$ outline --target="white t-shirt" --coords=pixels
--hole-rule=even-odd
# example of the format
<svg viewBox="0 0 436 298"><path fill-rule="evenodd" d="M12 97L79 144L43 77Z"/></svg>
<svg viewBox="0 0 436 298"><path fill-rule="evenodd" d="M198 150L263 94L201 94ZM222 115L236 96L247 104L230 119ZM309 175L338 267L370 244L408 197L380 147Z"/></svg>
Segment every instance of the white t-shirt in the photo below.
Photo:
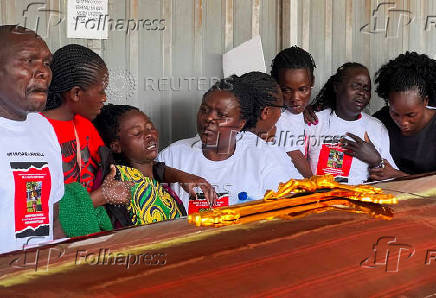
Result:
<svg viewBox="0 0 436 298"><path fill-rule="evenodd" d="M53 128L44 117L36 113L30 113L25 121L15 121L0 117L0 228L0 253L23 249L23 245L45 242L53 239L53 204L62 198L64 191L61 150Z"/></svg>
<svg viewBox="0 0 436 298"><path fill-rule="evenodd" d="M286 111L281 113L281 115L276 125L277 131L276 129L275 140L272 142L267 143L278 147L287 152L299 150L305 155L305 125L303 113L298 114L294 114L288 111Z"/></svg>
<svg viewBox="0 0 436 298"><path fill-rule="evenodd" d="M308 154L312 171L318 175L329 174L336 176L336 180L344 183L353 184L360 184L368 179L368 164L348 155L344 154L343 150L338 144L340 138L348 132L358 136L363 140L365 131L366 131L371 141L375 146L376 150L380 153L381 157L387 160L392 166L397 168L389 152L389 139L388 132L384 125L377 119L362 112L360 118L354 121L347 121L340 118L330 108L316 113L319 121L317 125L306 126L307 139L308 145Z"/></svg>
<svg viewBox="0 0 436 298"><path fill-rule="evenodd" d="M158 157L158 161L163 161L166 165L204 178L214 187L219 197L228 197L228 205L232 205L242 203L240 198L245 196L251 199L262 199L266 191L271 189L276 190L280 182L285 182L292 178L301 178L301 176L294 167L289 157L282 151L276 148L269 147L263 140L257 141L258 137L250 132L238 134L235 151L233 155L227 159L222 161L211 161L204 156L202 150L202 145L199 135L193 138L181 140L172 144L161 152ZM171 185L182 201L187 211L189 208L189 196L178 184Z"/></svg>

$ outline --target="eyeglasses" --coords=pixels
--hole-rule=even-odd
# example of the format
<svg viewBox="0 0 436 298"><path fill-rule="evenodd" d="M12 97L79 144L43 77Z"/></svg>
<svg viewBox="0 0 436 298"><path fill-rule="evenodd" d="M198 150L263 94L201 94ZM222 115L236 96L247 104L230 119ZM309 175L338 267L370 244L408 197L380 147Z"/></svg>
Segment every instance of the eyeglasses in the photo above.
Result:
<svg viewBox="0 0 436 298"><path fill-rule="evenodd" d="M285 112L288 108L288 106L284 104L285 105L280 105L270 104L267 106L276 107L277 107L281 109L281 112Z"/></svg>

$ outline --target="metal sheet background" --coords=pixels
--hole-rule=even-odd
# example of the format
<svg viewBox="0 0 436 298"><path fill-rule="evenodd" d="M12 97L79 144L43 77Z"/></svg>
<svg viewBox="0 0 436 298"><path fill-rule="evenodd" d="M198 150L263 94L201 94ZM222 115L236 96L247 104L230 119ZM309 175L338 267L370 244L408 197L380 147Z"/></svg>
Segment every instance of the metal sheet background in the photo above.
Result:
<svg viewBox="0 0 436 298"><path fill-rule="evenodd" d="M109 102L132 104L144 110L151 118L160 131L161 148L178 139L192 136L195 132L197 108L206 89L215 79L222 77L221 54L257 34L261 34L266 63L269 71L272 58L280 49L296 44L311 52L317 64L314 95L338 66L347 61L356 61L368 66L372 76L381 65L407 49L425 53L434 58L436 51L436 28L432 21L436 19L436 0L391 0L387 1L373 0L109 0L109 15L114 19L165 19L165 31L137 30L125 34L125 30L110 30L108 40L66 39L66 21L54 26L57 11L66 16L67 0L0 0L0 24L24 23L23 12L31 3L35 3L27 13L27 26L34 29L36 17L40 17L39 33L43 36L52 51L70 43L77 43L91 48L103 56L111 72L117 77L116 86L118 96L109 98ZM374 93L368 110L373 113L384 104ZM361 29L366 25L373 30ZM39 11L42 6L47 11ZM413 20L407 25L410 16Z"/></svg>

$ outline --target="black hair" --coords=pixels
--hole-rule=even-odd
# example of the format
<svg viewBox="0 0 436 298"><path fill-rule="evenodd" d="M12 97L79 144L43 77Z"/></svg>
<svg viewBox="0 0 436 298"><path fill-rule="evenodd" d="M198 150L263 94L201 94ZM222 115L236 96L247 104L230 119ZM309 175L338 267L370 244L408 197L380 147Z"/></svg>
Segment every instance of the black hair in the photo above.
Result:
<svg viewBox="0 0 436 298"><path fill-rule="evenodd" d="M352 68L363 68L367 70L367 67L359 63L355 62L347 62L338 68L336 73L330 77L321 89L315 98L312 105L315 106L315 110L322 110L326 108L330 108L333 112L336 108L336 98L335 85L342 82L346 71Z"/></svg>
<svg viewBox="0 0 436 298"><path fill-rule="evenodd" d="M59 49L54 53L52 62L50 66L53 74L51 83L49 89L46 110L51 110L57 108L62 104L62 93L70 90L74 87L77 86L85 90L92 85L96 83L99 72L107 70L106 64L101 57L90 49L80 45L74 44L70 44Z"/></svg>
<svg viewBox="0 0 436 298"><path fill-rule="evenodd" d="M299 47L293 46L294 47L287 48L278 53L275 57L272 62L272 66L271 75L274 79L278 81L279 77L279 73L280 69L293 69L306 68L310 70L311 79L312 83L314 78L313 72L316 65L313 58L310 53Z"/></svg>
<svg viewBox="0 0 436 298"><path fill-rule="evenodd" d="M102 139L106 146L110 148L111 144L116 140L119 139L119 130L120 120L123 115L127 112L134 110L139 112L139 109L133 106L127 105L119 105L107 104L102 108L100 113L93 121L94 126L98 131ZM120 154L113 153L114 159L118 164L128 165L127 164L125 157Z"/></svg>
<svg viewBox="0 0 436 298"><path fill-rule="evenodd" d="M375 80L376 86L376 93L387 102L390 92L396 92L407 91L413 89L417 89L423 100L427 95L433 106L436 102L436 61L423 54L419 54L415 52L407 52L391 60L385 64L377 71Z"/></svg>
<svg viewBox="0 0 436 298"><path fill-rule="evenodd" d="M255 127L263 109L271 104L275 104L277 102L277 98L272 94L278 92L278 84L270 75L260 72L250 72L240 76L234 75L219 81L214 85L203 95L203 99L215 90L232 92L237 99L238 99L240 107L240 118L247 121L243 129L244 131Z"/></svg>

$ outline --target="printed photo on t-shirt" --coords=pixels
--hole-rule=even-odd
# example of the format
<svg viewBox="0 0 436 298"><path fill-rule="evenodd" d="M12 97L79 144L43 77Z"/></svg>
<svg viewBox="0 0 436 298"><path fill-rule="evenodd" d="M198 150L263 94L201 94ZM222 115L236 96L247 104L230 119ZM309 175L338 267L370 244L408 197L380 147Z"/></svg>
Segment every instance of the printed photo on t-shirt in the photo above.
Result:
<svg viewBox="0 0 436 298"><path fill-rule="evenodd" d="M330 174L334 176L337 181L344 182L348 182L348 178L352 162L352 156L345 154L344 149L338 144L323 144L320 151L317 167L317 175L321 175Z"/></svg>
<svg viewBox="0 0 436 298"><path fill-rule="evenodd" d="M196 193L197 197L196 199L194 198L190 198L189 203L189 207L188 214L196 212L202 212L210 210L210 207L209 203L205 197L204 193L200 192ZM214 207L214 208L221 207L225 207L229 206L229 194L228 192L226 193L217 193L218 198Z"/></svg>
<svg viewBox="0 0 436 298"><path fill-rule="evenodd" d="M42 211L41 193L42 189L42 181L28 181L30 182L26 182L27 196L27 212L35 212Z"/></svg>
<svg viewBox="0 0 436 298"><path fill-rule="evenodd" d="M337 150L331 149L330 150L330 151L327 163L327 167L339 169L342 168L343 162L343 156L344 156L343 152Z"/></svg>
<svg viewBox="0 0 436 298"><path fill-rule="evenodd" d="M15 206L14 210L15 214L15 238L24 238L32 236L49 236L50 229L49 214L49 201L51 186L51 177L49 168L47 162L11 162L10 164L13 174L15 185Z"/></svg>

